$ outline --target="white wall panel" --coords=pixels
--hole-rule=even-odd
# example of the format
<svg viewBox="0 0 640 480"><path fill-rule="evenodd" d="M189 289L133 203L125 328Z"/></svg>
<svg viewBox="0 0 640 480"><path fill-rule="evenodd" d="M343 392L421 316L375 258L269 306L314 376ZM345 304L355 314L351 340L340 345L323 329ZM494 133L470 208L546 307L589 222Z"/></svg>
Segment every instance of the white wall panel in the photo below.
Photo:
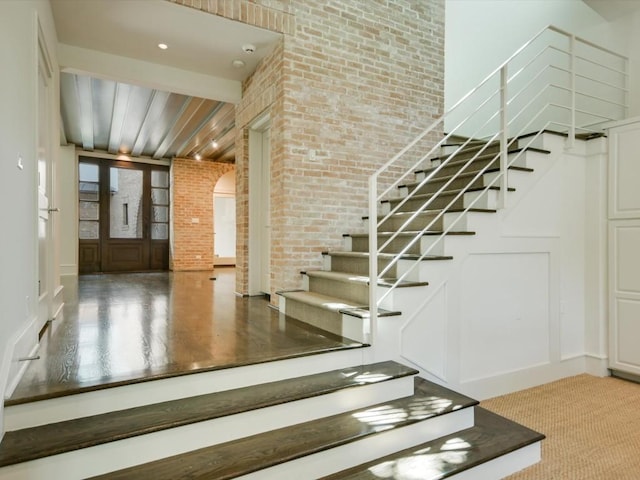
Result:
<svg viewBox="0 0 640 480"><path fill-rule="evenodd" d="M549 361L550 337L550 315L549 294L550 274L549 253L507 253L499 254L471 255L464 263L460 304L461 381L465 382L506 372L529 368Z"/></svg>
<svg viewBox="0 0 640 480"><path fill-rule="evenodd" d="M429 374L446 381L447 335L447 289L445 283L433 295L423 309L417 311L406 323L401 332L401 347L402 357L410 361Z"/></svg>
<svg viewBox="0 0 640 480"><path fill-rule="evenodd" d="M640 218L640 196L637 191L640 183L640 134L640 128L637 122L612 129L610 133L609 192L609 218Z"/></svg>

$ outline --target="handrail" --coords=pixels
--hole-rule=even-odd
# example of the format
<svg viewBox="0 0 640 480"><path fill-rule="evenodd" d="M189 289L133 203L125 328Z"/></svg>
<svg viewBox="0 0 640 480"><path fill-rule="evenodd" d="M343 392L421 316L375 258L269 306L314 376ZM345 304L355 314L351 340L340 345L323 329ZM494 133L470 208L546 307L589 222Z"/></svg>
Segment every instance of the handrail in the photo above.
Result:
<svg viewBox="0 0 640 480"><path fill-rule="evenodd" d="M369 324L364 327L374 342L377 334L378 310L390 293L404 281L415 277L419 263L430 255L434 247L480 201L481 193L454 212L453 208L469 188L491 168L499 165L498 173L480 192L485 193L492 188L498 187L498 208L504 208L506 201L508 170L523 154L524 150L510 155L509 150L521 136L527 134L526 149L547 129L553 125L568 136L567 147L572 147L577 131L597 132L599 123L626 117L628 108L628 60L625 56L551 25L539 31L401 150L369 177L368 213L369 253ZM450 139L455 137L467 138L457 144L453 152L440 159L439 165L425 170L423 179L412 185L412 189L387 212L379 216L377 207L415 171L425 166ZM412 262L399 274L394 274L395 281L380 295L378 284L381 278L399 267L400 262L425 233L434 231L434 227L443 221L446 213L451 217L436 233L440 236L418 255L411 256ZM379 247L377 235L380 228L402 210L409 200L421 205L406 214L401 224ZM411 233L411 238L381 269L378 264L378 256L400 235ZM453 197L443 208L429 208L451 185L468 177L472 177ZM459 161L459 155L475 139L483 142L472 156ZM426 152L415 150L433 134L443 134ZM419 216L429 212L429 220L418 232L409 228ZM482 169L465 173L466 169L481 156L488 161ZM453 162L460 166L450 176L437 176ZM437 177L443 185L431 187L428 195L419 197L421 189L432 184ZM549 31L552 35L538 51L529 52ZM549 58L543 67L535 66L544 60L547 52L565 60L560 61ZM404 164L403 173L393 176L389 170ZM509 67L521 59L524 65L517 65L513 74L509 75ZM585 48L590 52L598 51L599 59L588 58ZM485 153L490 144L498 146L497 152ZM483 91L493 82L498 84L487 93ZM583 105L588 98L599 105ZM553 42L558 39L566 43L560 46ZM454 123L452 128L444 122Z"/></svg>

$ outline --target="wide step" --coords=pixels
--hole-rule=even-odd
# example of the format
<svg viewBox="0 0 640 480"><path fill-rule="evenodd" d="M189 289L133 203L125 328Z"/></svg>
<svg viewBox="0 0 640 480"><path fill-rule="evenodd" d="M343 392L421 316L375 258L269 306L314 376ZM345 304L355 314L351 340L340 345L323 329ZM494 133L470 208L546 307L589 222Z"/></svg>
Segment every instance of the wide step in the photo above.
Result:
<svg viewBox="0 0 640 480"><path fill-rule="evenodd" d="M115 441L237 414L337 392L412 376L418 373L415 369L390 361L341 369L247 387L160 403L14 431L7 432L0 446L0 467L90 447ZM364 398L368 395L363 392L360 397Z"/></svg>
<svg viewBox="0 0 640 480"><path fill-rule="evenodd" d="M408 432L418 433L410 426L425 427L422 435L432 434L434 439L442 435L436 427L425 428L443 421L442 428L450 429L448 433L458 430L457 425L473 422L473 409L467 408L478 404L474 400L416 377L416 393L411 396L340 414L252 436L96 477L100 479L132 479L147 478L157 480L172 480L192 478L230 479L260 471L260 478L313 478L331 473L345 463L359 463L359 459L376 453L379 449L363 443L383 435L387 438L394 432L401 434ZM402 441L405 435L394 437ZM406 435L406 441L410 441L412 436ZM451 421L444 423L450 417Z"/></svg>
<svg viewBox="0 0 640 480"><path fill-rule="evenodd" d="M465 478L479 480L486 478L491 479L502 478L505 473L501 468L509 468L504 465L486 465L500 457L517 452L544 439L543 435L477 406L475 412L475 425L470 428L387 456L365 464L324 477L320 480L369 480L390 479L435 480L452 477L463 472L470 473ZM485 472L471 471L481 465L485 465ZM525 459L525 465L520 468L528 466Z"/></svg>

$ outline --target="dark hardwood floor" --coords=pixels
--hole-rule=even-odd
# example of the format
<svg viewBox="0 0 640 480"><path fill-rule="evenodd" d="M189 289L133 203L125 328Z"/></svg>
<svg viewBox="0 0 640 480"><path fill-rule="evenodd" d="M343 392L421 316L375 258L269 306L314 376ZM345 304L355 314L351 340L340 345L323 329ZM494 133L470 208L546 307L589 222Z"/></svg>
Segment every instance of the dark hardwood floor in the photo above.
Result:
<svg viewBox="0 0 640 480"><path fill-rule="evenodd" d="M235 294L235 269L221 268L215 271L216 280L211 280L212 272L178 272L92 275L82 276L75 285L66 285L64 312L43 335L38 355L42 358L31 363L17 388L5 403L9 405L153 379L308 355L329 350L361 347L359 343L322 331L280 314L262 297L240 297Z"/></svg>

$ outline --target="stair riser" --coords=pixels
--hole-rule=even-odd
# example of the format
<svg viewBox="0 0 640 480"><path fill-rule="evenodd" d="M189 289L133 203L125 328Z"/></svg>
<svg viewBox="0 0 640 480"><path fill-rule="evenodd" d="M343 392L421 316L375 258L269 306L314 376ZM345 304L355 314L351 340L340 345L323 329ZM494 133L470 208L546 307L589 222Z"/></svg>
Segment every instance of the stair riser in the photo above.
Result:
<svg viewBox="0 0 640 480"><path fill-rule="evenodd" d="M360 305L368 305L368 300L369 290L368 285L359 282L349 283L341 282L330 279L323 278L311 277L309 280L309 291L318 293L334 297L341 298Z"/></svg>
<svg viewBox="0 0 640 480"><path fill-rule="evenodd" d="M537 442L502 456L473 468L466 470L448 478L455 480L494 480L500 478L505 478L541 461L541 442Z"/></svg>
<svg viewBox="0 0 640 480"><path fill-rule="evenodd" d="M434 235L421 236L419 241L415 242L406 253L413 254L421 254L428 251L430 255L444 255L444 250L445 241L440 236ZM384 253L398 253L409 244L413 237L399 236L392 240L383 250ZM369 248L368 245L368 239L364 237L353 238L351 246L353 251L362 252L367 252ZM389 236L380 236L378 239L378 249L388 240Z"/></svg>
<svg viewBox="0 0 640 480"><path fill-rule="evenodd" d="M362 275L369 275L369 262L368 258L360 258L336 256L331 256L331 271L347 272ZM387 266L390 260L384 259L378 259L378 271L380 271ZM388 273L385 276L395 277L395 267L392 267Z"/></svg>
<svg viewBox="0 0 640 480"><path fill-rule="evenodd" d="M238 388L341 368L362 363L364 354L362 349L352 349L252 365L195 374L118 387L13 406L5 407L5 429L9 431L97 414L192 396Z"/></svg>
<svg viewBox="0 0 640 480"><path fill-rule="evenodd" d="M80 479L152 461L204 447L307 421L366 407L370 405L385 402L414 393L413 377L404 377L384 382L374 383L327 394L203 422L144 435L28 462L0 469L0 477L4 480L21 480Z"/></svg>
<svg viewBox="0 0 640 480"><path fill-rule="evenodd" d="M400 229L404 223L408 220L408 216L403 216L399 217L395 216L391 216L380 224L379 230L384 231L396 231ZM437 214L420 214L405 227L405 230L421 230L433 221ZM444 223L444 215L442 215L431 225L430 229L437 230L442 230ZM365 225L368 229L368 220Z"/></svg>
<svg viewBox="0 0 640 480"><path fill-rule="evenodd" d="M441 209L445 208L454 209L464 208L464 199L462 195L454 201L455 195L447 195L445 196L440 196L431 199L417 198L411 198L399 207L397 211L400 212L414 212L423 209ZM395 202L390 202L391 209L394 209L399 202L393 201ZM425 203L430 200L429 206L424 207Z"/></svg>
<svg viewBox="0 0 640 480"><path fill-rule="evenodd" d="M533 154L542 155L546 158L546 154L538 152L526 151L508 153L507 162L512 167L521 167L526 168L531 166L526 158ZM497 159L490 158L486 160L477 160L473 162L463 171L466 173L475 171L479 171L482 167L480 167L482 162L493 162L490 168L498 168L500 163L499 158ZM415 181L418 182L422 181L428 174L430 170L440 165L440 161L436 160L430 168L418 172L415 176ZM445 175L440 172L448 170L448 174L451 175L460 170L461 165L445 165L435 176L436 178ZM455 159L455 162L463 161L465 159Z"/></svg>
<svg viewBox="0 0 640 480"><path fill-rule="evenodd" d="M461 189L483 188L489 185L489 180L484 174L472 182L473 177L471 176L459 177L452 180L439 178L430 180L427 184L423 185L419 188L415 187L408 188L406 192L415 192L415 194L430 194L438 192L446 184L443 191L457 191Z"/></svg>
<svg viewBox="0 0 640 480"><path fill-rule="evenodd" d="M436 172L432 178L438 178L450 176L461 170L464 165L459 164L460 161L464 161L469 159L458 158L456 155L456 158L452 160L446 165L441 168L438 172ZM463 171L465 173L477 172L486 166L489 165L491 166L488 168L499 167L499 159L488 158L488 159L482 158L484 159L477 159L471 162ZM421 180L430 173L426 171L422 176Z"/></svg>
<svg viewBox="0 0 640 480"><path fill-rule="evenodd" d="M361 440L330 449L256 472L238 477L239 480L281 480L285 478L297 479L316 478L328 475L392 453L401 449L408 448L420 443L438 438L445 435L444 431L455 432L473 426L473 408L466 408L455 412L433 418L403 427L372 435Z"/></svg>
<svg viewBox="0 0 640 480"><path fill-rule="evenodd" d="M452 196L439 197L432 201L428 208L436 208L459 209L470 208L497 209L497 201L499 196L499 192L494 190L488 190L486 191L477 191L465 193L461 197L454 201ZM409 200L401 207L399 211L411 212L420 209L423 205L422 201L414 200Z"/></svg>

